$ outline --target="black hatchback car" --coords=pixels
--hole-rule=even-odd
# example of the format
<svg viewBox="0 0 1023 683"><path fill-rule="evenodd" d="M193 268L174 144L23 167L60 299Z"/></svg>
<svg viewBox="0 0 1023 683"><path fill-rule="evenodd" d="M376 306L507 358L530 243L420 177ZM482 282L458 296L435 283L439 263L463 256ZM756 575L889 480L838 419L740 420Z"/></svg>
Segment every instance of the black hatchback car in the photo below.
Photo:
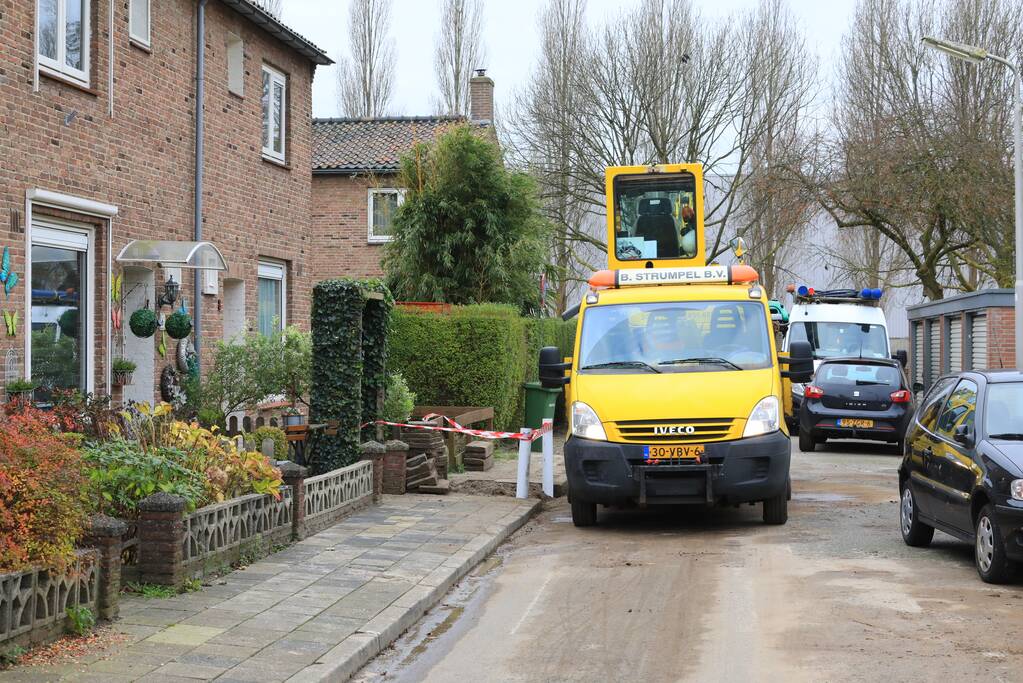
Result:
<svg viewBox="0 0 1023 683"><path fill-rule="evenodd" d="M921 403L906 435L906 452L899 471L900 491L900 526L905 543L912 546L927 546L937 529L974 544L976 569L985 582L1000 583L1011 579L1017 562L1023 561L1023 372L1016 370L967 371L938 379Z"/></svg>
<svg viewBox="0 0 1023 683"><path fill-rule="evenodd" d="M804 388L804 396L799 411L799 446L802 451L812 452L817 444L832 439L863 439L897 444L902 454L902 441L914 407L914 399L899 360L857 358L853 359L829 359L819 366L812 382Z"/></svg>

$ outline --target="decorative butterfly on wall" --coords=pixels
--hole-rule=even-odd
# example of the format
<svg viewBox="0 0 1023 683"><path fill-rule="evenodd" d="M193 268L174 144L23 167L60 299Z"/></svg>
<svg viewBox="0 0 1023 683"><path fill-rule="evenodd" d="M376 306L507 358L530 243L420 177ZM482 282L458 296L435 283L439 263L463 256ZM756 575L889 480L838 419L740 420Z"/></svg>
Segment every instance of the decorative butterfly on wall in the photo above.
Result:
<svg viewBox="0 0 1023 683"><path fill-rule="evenodd" d="M4 247L2 258L0 261L0 283L2 283L4 288L5 297L9 299L10 294L20 279L17 274L10 269L10 263L11 259L8 247Z"/></svg>
<svg viewBox="0 0 1023 683"><path fill-rule="evenodd" d="M8 336L16 336L17 332L17 326L19 318L19 314L18 311L4 311L3 316Z"/></svg>

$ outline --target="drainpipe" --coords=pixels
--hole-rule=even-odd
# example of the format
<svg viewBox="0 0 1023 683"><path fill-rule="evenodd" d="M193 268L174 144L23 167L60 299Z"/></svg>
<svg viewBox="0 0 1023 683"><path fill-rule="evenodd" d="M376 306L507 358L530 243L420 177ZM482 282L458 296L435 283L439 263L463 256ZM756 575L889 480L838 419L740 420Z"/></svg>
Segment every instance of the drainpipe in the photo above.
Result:
<svg viewBox="0 0 1023 683"><path fill-rule="evenodd" d="M208 0L198 0L197 16L196 75L195 160L194 195L194 226L193 241L202 241L203 196L204 182L203 172L204 168L204 97L205 75L205 8ZM193 320L193 331L196 356L201 368L201 311L202 301L200 271L194 270Z"/></svg>

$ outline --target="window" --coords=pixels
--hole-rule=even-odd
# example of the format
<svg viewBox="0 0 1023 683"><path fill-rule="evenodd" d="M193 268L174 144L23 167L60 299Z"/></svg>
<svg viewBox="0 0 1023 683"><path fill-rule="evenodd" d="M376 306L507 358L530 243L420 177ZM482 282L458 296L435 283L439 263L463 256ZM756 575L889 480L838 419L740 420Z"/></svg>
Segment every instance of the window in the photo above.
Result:
<svg viewBox="0 0 1023 683"><path fill-rule="evenodd" d="M851 386L885 385L901 389L902 380L900 371L893 367L884 365L869 365L838 363L825 363L817 370L815 382Z"/></svg>
<svg viewBox="0 0 1023 683"><path fill-rule="evenodd" d="M90 8L90 0L37 0L38 39L38 57L40 66L43 70L65 76L82 84L88 85L88 69L90 28L89 24Z"/></svg>
<svg viewBox="0 0 1023 683"><path fill-rule="evenodd" d="M369 243L384 243L393 239L393 223L398 206L403 202L404 192L400 190L391 188L370 188L369 193Z"/></svg>
<svg viewBox="0 0 1023 683"><path fill-rule="evenodd" d="M90 284L92 277L91 233L88 228L48 222L35 221L33 225L31 247L31 334L29 342L29 363L31 379L37 384L36 400L48 401L55 389L76 389L86 393L91 390L93 332Z"/></svg>
<svg viewBox="0 0 1023 683"><path fill-rule="evenodd" d="M260 261L258 265L258 324L259 332L265 336L270 336L276 331L283 329L286 323L286 266L281 262Z"/></svg>
<svg viewBox="0 0 1023 683"><path fill-rule="evenodd" d="M228 91L243 98L244 95L244 45L242 39L233 34L229 34L227 41L228 83Z"/></svg>
<svg viewBox="0 0 1023 683"><path fill-rule="evenodd" d="M151 43L151 7L150 0L130 0L129 17L129 33L132 40L148 48Z"/></svg>
<svg viewBox="0 0 1023 683"><path fill-rule="evenodd" d="M285 162L286 98L286 77L281 73L265 65L262 69L262 84L263 139L262 150L264 156L281 162Z"/></svg>
<svg viewBox="0 0 1023 683"><path fill-rule="evenodd" d="M695 178L691 173L614 179L615 254L621 260L673 259L694 257L697 249L696 193Z"/></svg>
<svg viewBox="0 0 1023 683"><path fill-rule="evenodd" d="M884 359L889 357L886 329L880 325L854 323L850 322L820 322L795 323L790 327L789 344L795 341L808 341L812 346L815 358L855 357Z"/></svg>
<svg viewBox="0 0 1023 683"><path fill-rule="evenodd" d="M933 432L935 430L938 414L945 402L955 383L955 378L944 378L935 384L927 396L923 405L918 414L918 422L926 429Z"/></svg>
<svg viewBox="0 0 1023 683"><path fill-rule="evenodd" d="M1023 439L1021 435L1023 422L1023 382L988 384L985 427L987 436L994 439L1019 441Z"/></svg>
<svg viewBox="0 0 1023 683"><path fill-rule="evenodd" d="M961 380L949 397L944 410L938 420L935 433L948 440L953 440L956 428L960 426L973 426L975 417L978 387L975 383L969 380Z"/></svg>

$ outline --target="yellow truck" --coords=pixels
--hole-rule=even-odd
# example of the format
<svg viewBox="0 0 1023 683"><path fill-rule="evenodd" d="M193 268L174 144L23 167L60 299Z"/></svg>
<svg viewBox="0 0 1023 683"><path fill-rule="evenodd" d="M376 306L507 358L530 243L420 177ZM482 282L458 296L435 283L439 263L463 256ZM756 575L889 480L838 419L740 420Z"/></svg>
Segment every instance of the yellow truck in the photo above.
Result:
<svg viewBox="0 0 1023 683"><path fill-rule="evenodd" d="M778 358L767 297L753 268L743 265L707 265L704 256L702 176L698 164L607 169L608 269L594 274L581 305L566 315L579 314L574 356L566 362L553 347L540 351L540 377L545 386L565 386L570 433L564 451L573 521L577 526L595 525L597 505L697 504L718 505L762 502L765 523L785 524L791 491L789 468L791 443L782 415L782 376L806 382L813 367L809 344L792 343L789 358Z"/></svg>

